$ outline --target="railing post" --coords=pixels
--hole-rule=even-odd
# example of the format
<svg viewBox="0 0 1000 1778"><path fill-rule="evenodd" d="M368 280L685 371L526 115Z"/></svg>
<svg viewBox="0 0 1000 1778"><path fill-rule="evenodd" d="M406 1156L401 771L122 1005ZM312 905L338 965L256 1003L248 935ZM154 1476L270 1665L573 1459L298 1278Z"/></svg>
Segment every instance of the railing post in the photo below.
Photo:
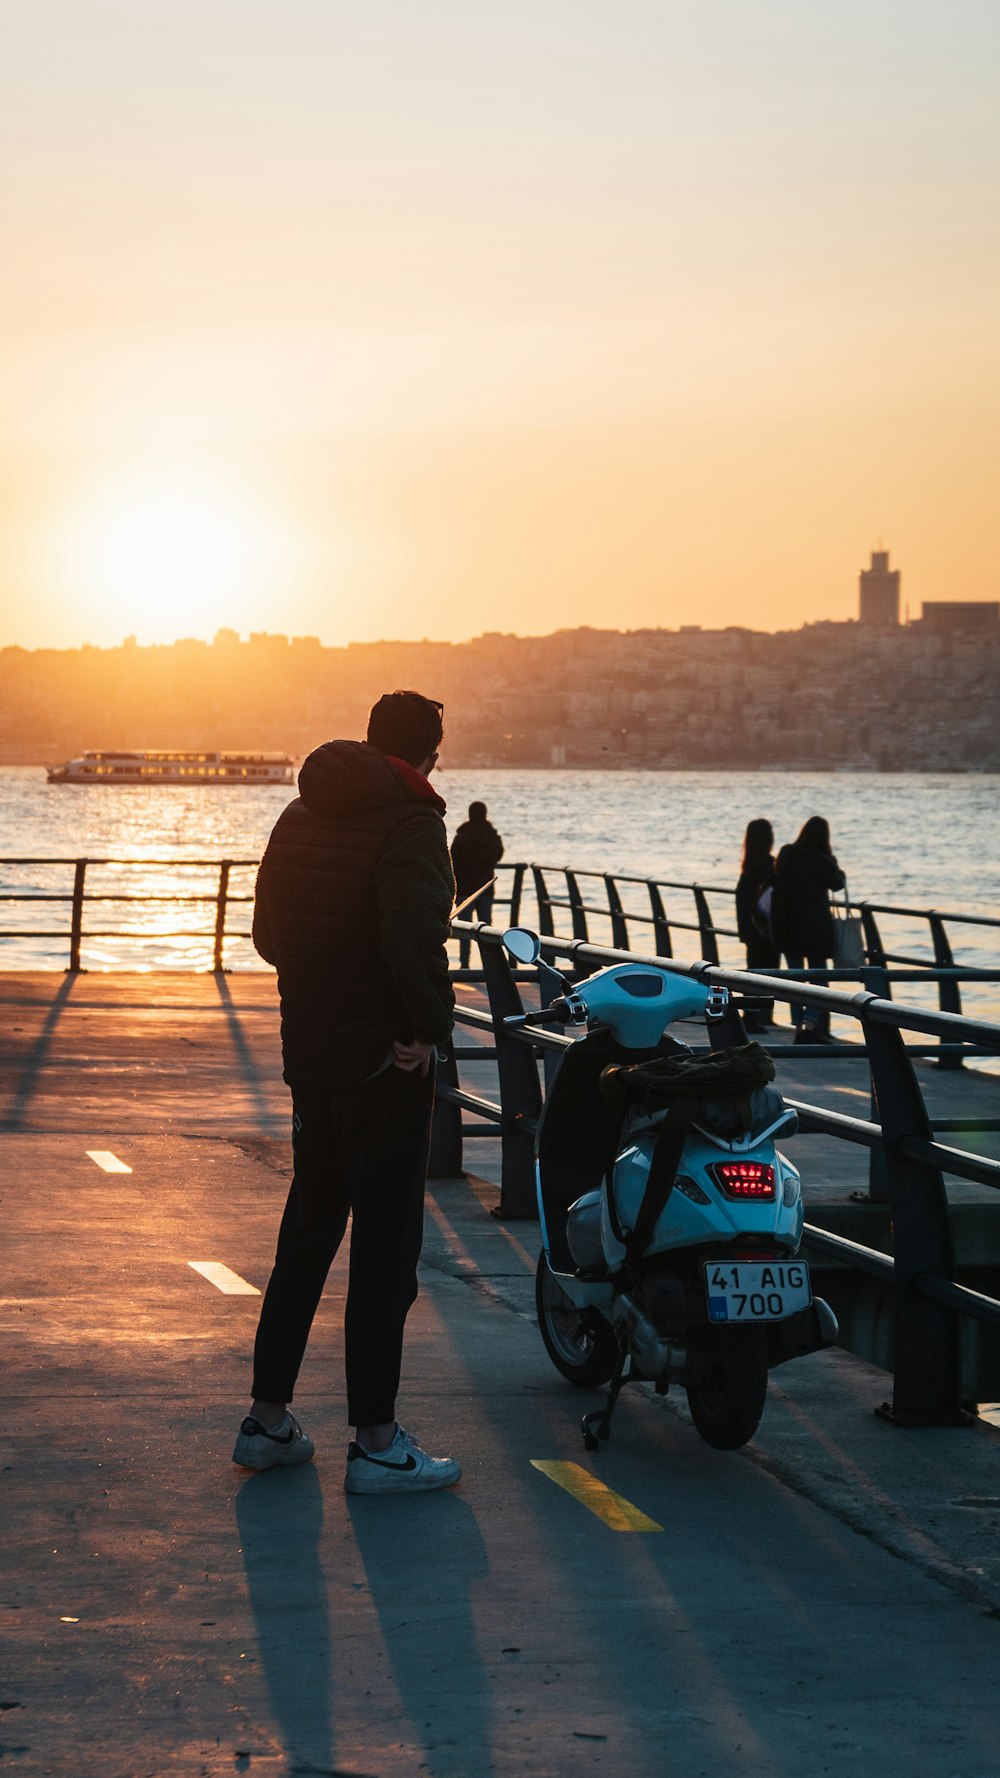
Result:
<svg viewBox="0 0 1000 1778"><path fill-rule="evenodd" d="M869 1150L869 1164L867 1201L885 1203L889 1201L888 1175L884 1144ZM889 981L887 969L864 966L860 972L864 988L868 992L882 998L889 998ZM869 1058L870 1086L870 1120L876 1123L880 1122L874 1075ZM858 1200L864 1200L864 1193L851 1194Z"/></svg>
<svg viewBox="0 0 1000 1778"><path fill-rule="evenodd" d="M953 955L942 917L936 910L930 910L927 915L933 944L936 968L951 969L955 967ZM954 978L943 978L938 981L940 1011L961 1014L963 1009L959 984ZM937 1065L940 1069L952 1071L963 1069L963 1056L943 1054L939 1057ZM942 1045L948 1040L941 1038Z"/></svg>
<svg viewBox="0 0 1000 1778"><path fill-rule="evenodd" d="M693 884L692 889L696 906L703 960L718 966L720 961L713 923L706 895L703 888L697 884Z"/></svg>
<svg viewBox="0 0 1000 1778"><path fill-rule="evenodd" d="M436 1096L433 1111L428 1176L434 1178L464 1178L462 1127L462 1111L461 1106ZM436 1081L439 1086L458 1087L459 1081L453 1041L450 1037L443 1053L439 1051L436 1068Z"/></svg>
<svg viewBox="0 0 1000 1778"><path fill-rule="evenodd" d="M553 916L543 872L536 864L532 867L539 925L539 933L543 936L554 936Z"/></svg>
<svg viewBox="0 0 1000 1778"><path fill-rule="evenodd" d="M213 973L223 973L223 957L228 896L228 890L231 861L225 859L220 862L220 870L216 909L213 958Z"/></svg>
<svg viewBox="0 0 1000 1778"><path fill-rule="evenodd" d="M868 964L884 971L887 967L885 951L878 925L872 910L867 903L862 902L858 905L863 927ZM891 997L891 985L886 977L885 998Z"/></svg>
<svg viewBox="0 0 1000 1778"><path fill-rule="evenodd" d="M565 870L568 897L571 907L573 938L588 941L587 918L575 873L568 866Z"/></svg>
<svg viewBox="0 0 1000 1778"><path fill-rule="evenodd" d="M630 948L626 918L615 879L610 873L604 873L604 879L612 930L612 944L614 948L625 950Z"/></svg>
<svg viewBox="0 0 1000 1778"><path fill-rule="evenodd" d="M87 863L87 859L78 859L75 863L75 870L71 912L70 957L68 969L69 973L81 972L81 947L85 876Z"/></svg>
<svg viewBox="0 0 1000 1778"><path fill-rule="evenodd" d="M862 1015L884 1143L893 1240L895 1341L893 1401L876 1410L900 1426L962 1425L959 1327L956 1311L921 1294L915 1285L921 1273L954 1281L954 1262L946 1196L940 1171L928 1164L903 1158L897 1150L904 1136L933 1140L922 1096L900 1031Z"/></svg>
<svg viewBox="0 0 1000 1778"><path fill-rule="evenodd" d="M514 865L509 906L509 923L512 927L518 925L520 917L520 908L525 872L525 864L520 862Z"/></svg>
<svg viewBox="0 0 1000 1778"><path fill-rule="evenodd" d="M673 951L670 927L658 885L653 880L647 880L654 928L656 954L660 956L673 957Z"/></svg>
<svg viewBox="0 0 1000 1778"><path fill-rule="evenodd" d="M503 1024L504 1017L525 1011L506 956L499 944L486 942L480 945L494 1031L502 1117L502 1144L501 1200L492 1213L502 1220L536 1219L538 1214L535 1186L534 1136L543 1101L534 1050L508 1033Z"/></svg>

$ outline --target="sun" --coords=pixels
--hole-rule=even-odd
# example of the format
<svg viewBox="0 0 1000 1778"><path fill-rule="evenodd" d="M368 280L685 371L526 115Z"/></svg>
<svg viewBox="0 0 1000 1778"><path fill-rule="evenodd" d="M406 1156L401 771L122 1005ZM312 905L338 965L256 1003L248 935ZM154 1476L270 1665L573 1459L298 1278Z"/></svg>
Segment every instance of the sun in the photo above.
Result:
<svg viewBox="0 0 1000 1778"><path fill-rule="evenodd" d="M243 628L248 614L265 594L275 555L275 529L245 493L217 478L160 475L120 480L91 497L73 532L74 576L96 613L149 641L170 641L186 635L208 637L223 624Z"/></svg>

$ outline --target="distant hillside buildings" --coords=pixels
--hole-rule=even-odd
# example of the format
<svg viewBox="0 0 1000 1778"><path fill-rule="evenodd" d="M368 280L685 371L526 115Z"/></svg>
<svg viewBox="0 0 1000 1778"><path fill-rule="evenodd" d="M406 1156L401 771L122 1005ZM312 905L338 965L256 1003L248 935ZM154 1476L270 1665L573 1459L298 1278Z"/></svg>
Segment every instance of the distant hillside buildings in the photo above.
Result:
<svg viewBox="0 0 1000 1778"><path fill-rule="evenodd" d="M67 758L83 747L262 748L303 754L325 738L362 735L370 703L385 688L414 686L445 702L445 763L452 766L1000 770L1000 607L997 602L928 603L919 621L900 624L900 576L881 549L861 574L858 622L821 622L774 634L743 629L571 630L534 638L492 632L469 642L382 642L327 649L314 638L220 630L212 644L187 639L168 646L140 647L132 637L117 649L0 650L0 762L41 762Z"/></svg>
<svg viewBox="0 0 1000 1778"><path fill-rule="evenodd" d="M859 578L859 621L862 625L881 628L898 627L900 623L900 571L889 569L889 551L872 551L870 568L861 571ZM1000 621L1000 601L924 601L920 623L935 634L994 634Z"/></svg>
<svg viewBox="0 0 1000 1778"><path fill-rule="evenodd" d="M1000 623L1000 602L986 601L944 601L940 602L925 602L922 607L922 624L926 630L941 635L971 634L988 637L995 634Z"/></svg>

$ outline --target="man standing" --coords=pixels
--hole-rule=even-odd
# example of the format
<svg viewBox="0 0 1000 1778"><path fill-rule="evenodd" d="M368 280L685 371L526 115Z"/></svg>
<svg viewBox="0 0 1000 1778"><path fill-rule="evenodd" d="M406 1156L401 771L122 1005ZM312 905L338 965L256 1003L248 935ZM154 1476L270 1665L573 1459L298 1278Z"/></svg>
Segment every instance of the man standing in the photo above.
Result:
<svg viewBox="0 0 1000 1778"><path fill-rule="evenodd" d="M456 898L460 905L478 890L482 891L461 916L468 921L476 917L487 925L492 917L493 897L492 881L496 866L503 857L504 848L500 835L487 818L487 806L481 801L474 801L469 805L467 821L459 826L452 841L451 856L457 885ZM466 938L460 938L460 967L468 967L471 942Z"/></svg>
<svg viewBox="0 0 1000 1778"><path fill-rule="evenodd" d="M345 1341L349 1421L357 1433L348 1448L345 1488L352 1493L404 1492L450 1486L461 1474L452 1458L432 1458L395 1420L405 1318L416 1296L433 1094L435 1046L450 1036L453 1005L445 946L455 891L443 820L445 805L429 784L442 736L442 705L406 690L382 696L371 712L366 743L335 740L309 755L299 775L300 796L278 817L258 873L253 928L255 948L278 969L284 1076L292 1091L294 1173L255 1341L253 1403L237 1437L233 1461L253 1469L310 1460L314 1445L288 1410L319 1297L351 1212L352 1227Z"/></svg>

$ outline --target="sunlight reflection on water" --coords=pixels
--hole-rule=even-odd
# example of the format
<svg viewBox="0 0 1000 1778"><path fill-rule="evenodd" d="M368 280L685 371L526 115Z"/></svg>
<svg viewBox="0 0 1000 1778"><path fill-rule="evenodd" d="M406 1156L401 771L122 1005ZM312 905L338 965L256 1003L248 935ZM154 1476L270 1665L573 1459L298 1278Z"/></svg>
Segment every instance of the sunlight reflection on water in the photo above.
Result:
<svg viewBox="0 0 1000 1778"><path fill-rule="evenodd" d="M736 881L743 828L751 816L768 815L781 844L815 811L829 817L834 844L855 898L995 915L1000 901L1000 824L996 822L997 777L984 776L776 773L444 771L434 781L449 803L450 834L475 796L485 800L506 844L506 856L727 886ZM91 865L87 875L88 894L189 895L205 899L186 903L90 902L85 909L83 962L88 969L210 969L220 858L246 861L230 873L230 895L251 897L256 864L275 819L288 800L288 787L49 786L40 768L0 768L0 806L4 858L63 858L61 868L0 864L1 891L71 894L74 857L140 860L139 866ZM64 968L68 957L69 902L2 903L0 928L30 935L3 938L0 965L7 968ZM264 968L248 940L250 900L229 907L225 961L231 969ZM886 917L883 934L888 947L932 960L925 922ZM956 925L950 933L958 961L990 967L997 958L991 932ZM966 988L962 996L969 1013L995 1005L995 990ZM690 920L690 897L667 894L667 913ZM678 953L692 959L700 955L696 935L678 935ZM720 925L732 920L731 901L713 897L713 912ZM625 906L647 912L643 889L624 889ZM610 943L609 922L594 920L592 937ZM723 958L740 962L741 948L729 940ZM906 996L931 1005L934 996L924 989ZM584 893L603 900L601 883L589 883ZM206 861L181 871L175 861ZM634 928L637 948L647 928Z"/></svg>

